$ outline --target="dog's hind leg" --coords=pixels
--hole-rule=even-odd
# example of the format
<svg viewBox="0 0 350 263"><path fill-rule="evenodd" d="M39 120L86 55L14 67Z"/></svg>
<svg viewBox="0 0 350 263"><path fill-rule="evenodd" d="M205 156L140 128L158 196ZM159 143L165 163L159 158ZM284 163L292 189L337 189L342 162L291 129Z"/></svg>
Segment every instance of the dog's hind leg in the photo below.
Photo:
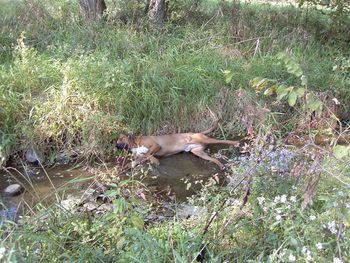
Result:
<svg viewBox="0 0 350 263"><path fill-rule="evenodd" d="M211 161L219 166L221 170L224 170L225 168L225 166L218 160L209 156L204 150L202 147L198 147L191 150L192 153L197 156L205 160Z"/></svg>
<svg viewBox="0 0 350 263"><path fill-rule="evenodd" d="M213 138L211 138L202 134L197 133L199 134L197 134L193 134L191 137L192 141L196 143L200 143L205 145L210 144L225 144L232 145L236 147L240 146L238 141L228 140L221 140Z"/></svg>
<svg viewBox="0 0 350 263"><path fill-rule="evenodd" d="M220 140L212 138L206 137L208 138L206 138L201 141L205 144L225 144L232 145L236 147L240 146L238 141L226 140Z"/></svg>

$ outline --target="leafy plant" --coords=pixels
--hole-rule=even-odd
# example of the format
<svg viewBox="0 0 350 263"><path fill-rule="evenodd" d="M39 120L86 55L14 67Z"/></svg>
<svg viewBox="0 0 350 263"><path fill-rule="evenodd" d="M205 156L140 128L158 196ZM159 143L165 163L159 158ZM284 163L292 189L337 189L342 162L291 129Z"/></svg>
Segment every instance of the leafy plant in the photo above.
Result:
<svg viewBox="0 0 350 263"><path fill-rule="evenodd" d="M309 4L317 9L323 13L324 13L330 16L333 22L333 23L332 27L334 31L338 31L346 34L347 29L350 22L349 18L350 12L350 5L349 1L339 0L298 0L298 3L300 7L304 6Z"/></svg>
<svg viewBox="0 0 350 263"><path fill-rule="evenodd" d="M349 157L350 155L350 147L348 146L341 145L337 145L333 148L333 152L336 158L341 159L345 157Z"/></svg>
<svg viewBox="0 0 350 263"><path fill-rule="evenodd" d="M296 105L297 101L303 99L303 105L305 110L311 111L317 111L322 109L322 102L314 96L312 92L308 91L308 81L306 76L303 72L299 64L293 57L285 53L279 53L276 57L280 65L284 67L288 73L298 78L299 78L300 82L299 86L288 86L275 80L258 77L251 80L250 85L255 89L256 93L260 94L261 93L266 96L276 95L276 99L280 101L285 98L287 99L289 106L293 107Z"/></svg>

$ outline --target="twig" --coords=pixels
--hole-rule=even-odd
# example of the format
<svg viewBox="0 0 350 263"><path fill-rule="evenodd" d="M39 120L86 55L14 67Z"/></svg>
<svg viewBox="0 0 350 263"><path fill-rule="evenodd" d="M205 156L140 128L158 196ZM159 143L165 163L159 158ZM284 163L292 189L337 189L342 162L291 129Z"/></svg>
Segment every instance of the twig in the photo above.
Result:
<svg viewBox="0 0 350 263"><path fill-rule="evenodd" d="M259 48L260 46L260 38L258 38L256 42L256 45L253 56L254 58L258 52L260 52Z"/></svg>

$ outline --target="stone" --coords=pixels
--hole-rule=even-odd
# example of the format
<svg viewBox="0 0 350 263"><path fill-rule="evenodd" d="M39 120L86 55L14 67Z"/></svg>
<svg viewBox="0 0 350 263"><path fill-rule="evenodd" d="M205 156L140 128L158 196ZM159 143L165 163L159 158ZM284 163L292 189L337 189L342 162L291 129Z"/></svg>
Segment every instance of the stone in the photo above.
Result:
<svg viewBox="0 0 350 263"><path fill-rule="evenodd" d="M23 187L19 184L12 184L7 187L6 187L4 191L5 195L10 196L15 196L21 194L21 193L23 189Z"/></svg>
<svg viewBox="0 0 350 263"><path fill-rule="evenodd" d="M95 202L88 202L83 205L83 206L86 210L91 211L92 211L98 208L99 205Z"/></svg>
<svg viewBox="0 0 350 263"><path fill-rule="evenodd" d="M111 211L115 209L113 208L115 208L113 204L110 204L107 203L103 204L99 206L98 210L106 212L107 211Z"/></svg>
<svg viewBox="0 0 350 263"><path fill-rule="evenodd" d="M80 151L77 149L71 149L73 150L69 150L63 151L57 154L56 158L56 162L59 164L67 164L71 162L77 158L78 156L78 154L76 154Z"/></svg>
<svg viewBox="0 0 350 263"><path fill-rule="evenodd" d="M186 204L180 204L177 208L177 215L179 218L183 218L187 219L193 217L197 217L197 218L201 217L205 215L207 211L204 207L194 206Z"/></svg>
<svg viewBox="0 0 350 263"><path fill-rule="evenodd" d="M91 188L87 189L86 189L81 197L82 202L86 202L93 201L96 199L96 190Z"/></svg>
<svg viewBox="0 0 350 263"><path fill-rule="evenodd" d="M31 147L27 149L25 153L25 157L28 162L37 164L42 163L45 161L44 155L39 150L34 148L35 147Z"/></svg>
<svg viewBox="0 0 350 263"><path fill-rule="evenodd" d="M81 200L80 198L69 195L67 199L61 201L60 205L66 210L69 211L73 211L80 203L81 205Z"/></svg>

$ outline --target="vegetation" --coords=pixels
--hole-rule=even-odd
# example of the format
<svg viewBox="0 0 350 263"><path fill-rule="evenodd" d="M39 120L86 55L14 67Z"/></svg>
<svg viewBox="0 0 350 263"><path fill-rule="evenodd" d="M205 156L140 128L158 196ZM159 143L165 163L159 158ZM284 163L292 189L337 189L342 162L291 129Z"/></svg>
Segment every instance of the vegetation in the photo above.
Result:
<svg viewBox="0 0 350 263"><path fill-rule="evenodd" d="M95 217L89 212L72 213L58 206L46 208L35 208L34 216L22 218L18 224L10 223L2 225L1 234L6 237L0 246L7 248L1 254L12 262L30 261L55 262L69 261L90 262L194 262L202 255L207 262L347 262L350 256L349 229L349 178L341 175L336 179L330 175L329 168L334 166L334 160L327 159L322 167L321 182L312 204L308 209L303 208L304 190L311 172L308 177L303 173L299 181L295 181L295 175L282 176L270 169L262 171L255 159L251 160L246 168L233 168L226 175L236 177L227 187L218 186L214 179L203 185L202 191L188 201L199 211L186 219L177 214L163 221L156 222L146 221L156 208L154 203L137 196L136 191L127 197L121 194L124 188L133 181L122 181L109 192L109 196L114 198L115 211ZM247 205L243 205L242 194L246 189L244 185L240 184L250 171L254 173L254 182ZM344 171L338 164L337 172Z"/></svg>
<svg viewBox="0 0 350 263"><path fill-rule="evenodd" d="M169 1L165 23L154 25L145 15L144 1L105 1L108 9L103 20L89 21L80 18L78 1L0 0L0 167L12 156L21 158L29 147L34 147L47 157L47 164L53 164L59 154L75 151L83 161L106 160L112 156L114 139L123 131L146 134L182 131L199 131L208 127L212 121L207 113L208 106L220 117L221 138L248 134L253 142L248 150L253 156L269 135L279 140L292 131L313 139L319 134L336 134L341 137L333 124L348 120L350 95L349 5L339 0L334 9L315 10L305 2L312 2L319 9L320 1L298 1L302 7L238 1ZM192 205L204 208L202 215L184 219L176 217L158 222L144 223L145 218L154 211L153 205L133 195L126 197L117 191L112 200L118 209L96 218L87 213L70 213L57 206L35 210L34 215L17 222L1 223L0 231L3 238L0 249L0 257L13 262L111 261L124 262L194 262L200 254L209 262L345 262L350 261L349 206L349 146L336 146L337 140L333 140L334 153L309 155L303 169L297 166L282 176L273 171L271 163L267 161L268 170L250 169L232 164L226 176L238 178L224 188L211 181L190 201ZM340 115L331 106L335 97ZM241 178L250 183L248 188L238 182ZM216 212L216 216L209 225L211 215ZM262 157L252 163L254 168Z"/></svg>
<svg viewBox="0 0 350 263"><path fill-rule="evenodd" d="M79 20L78 4L73 1L33 1L2 2L1 35L0 71L1 107L1 160L6 160L9 155L18 153L34 143L47 155L54 155L78 145L86 158L105 156L110 152L110 141L122 130L130 130L134 132L151 133L166 127L166 131L179 130L198 130L203 123L201 114L208 105L219 114L225 110L224 122L235 118L236 110L234 106L223 109L218 101L226 91L229 95L239 88L247 89L251 78L262 77L279 80L293 86L298 80L290 76L278 62L276 55L281 51L286 51L297 59L308 78L308 88L321 91L332 91L346 103L349 99L349 86L348 67L332 69L342 61L347 62L348 51L346 42L334 42L334 37L328 38L326 17L318 13L310 13L306 24L303 11L292 7L273 7L269 5L240 4L220 6L219 12L216 8L207 10L204 1L190 16L184 3L178 10L174 7L167 25L161 30L152 30L146 20L133 18L129 11L141 12L137 1L128 3L125 10L113 2L108 3L109 13L107 22L83 22ZM234 74L229 85L224 82L223 70L230 70ZM235 103L235 95L224 97L229 105ZM124 25L121 20L126 14L131 20Z"/></svg>

